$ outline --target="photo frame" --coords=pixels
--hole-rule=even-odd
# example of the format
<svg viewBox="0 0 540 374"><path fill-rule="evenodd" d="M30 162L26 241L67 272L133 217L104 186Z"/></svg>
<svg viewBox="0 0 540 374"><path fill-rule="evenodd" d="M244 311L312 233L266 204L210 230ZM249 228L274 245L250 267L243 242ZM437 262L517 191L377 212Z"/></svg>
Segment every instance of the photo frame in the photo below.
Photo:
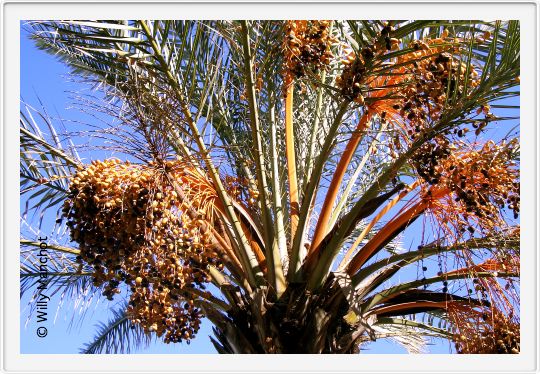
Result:
<svg viewBox="0 0 540 374"><path fill-rule="evenodd" d="M538 372L538 256L535 250L538 246L538 176L537 172L538 164L538 112L536 105L538 98L538 4L534 2L484 2L478 3L456 2L435 3L431 2L277 2L165 1L153 3L141 2L55 2L3 1L2 6L2 74L3 78L2 113L2 196L3 200L2 239L3 290L1 299L2 309L2 370L6 372L77 371L94 372L147 371L172 372L351 372ZM13 123L19 122L21 75L21 21L41 19L230 19L373 19L461 19L470 17L489 20L519 20L521 29L521 75L520 92L521 154L520 166L521 192L525 202L521 207L521 279L520 290L521 350L519 355L461 355L439 354L405 355L392 354L328 355L253 355L182 354L181 358L173 354L88 355L68 354L33 354L21 352L23 336L22 332L19 265L20 255L17 237L20 232L20 222L17 218L24 207L19 205L20 187L15 181L19 176L19 167L15 162L19 156L20 135ZM54 330L54 323L50 323L47 328ZM43 336L43 344L48 344Z"/></svg>

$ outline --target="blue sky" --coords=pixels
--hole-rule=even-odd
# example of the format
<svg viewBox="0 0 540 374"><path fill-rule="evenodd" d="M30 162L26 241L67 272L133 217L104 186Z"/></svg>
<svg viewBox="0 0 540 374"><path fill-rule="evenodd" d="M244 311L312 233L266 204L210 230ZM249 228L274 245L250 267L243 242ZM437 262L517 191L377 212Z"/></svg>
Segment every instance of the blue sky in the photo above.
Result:
<svg viewBox="0 0 540 374"><path fill-rule="evenodd" d="M109 302L104 298L97 300L89 307L84 317L74 316L73 300L62 300L56 295L49 303L49 319L47 323L49 334L43 338L36 337L36 317L33 313L29 315L27 306L29 299L26 294L21 300L21 315L20 319L21 333L21 353L77 353L84 344L91 341L95 331L96 323L105 322L111 317L110 309L115 307L117 301ZM52 56L35 48L32 41L22 31L21 42L21 98L28 104L39 109L42 103L52 117L65 120L65 126L78 126L76 122L91 123L94 119L76 109L72 108L73 100L68 92L81 89L81 85L67 82L66 77L69 70ZM208 338L211 333L211 326L204 322L197 338L189 344L164 344L156 340L146 349L137 353L214 353L215 351ZM386 341L379 341L366 347L368 353L404 353L403 349L397 345ZM422 226L420 220L408 230L404 240L405 248L415 248L419 242L419 236ZM431 353L449 353L451 344L446 341L436 340L428 347ZM45 225L43 233L52 236L51 229L54 222L48 221ZM431 271L437 272L435 266ZM416 268L410 270L416 272Z"/></svg>

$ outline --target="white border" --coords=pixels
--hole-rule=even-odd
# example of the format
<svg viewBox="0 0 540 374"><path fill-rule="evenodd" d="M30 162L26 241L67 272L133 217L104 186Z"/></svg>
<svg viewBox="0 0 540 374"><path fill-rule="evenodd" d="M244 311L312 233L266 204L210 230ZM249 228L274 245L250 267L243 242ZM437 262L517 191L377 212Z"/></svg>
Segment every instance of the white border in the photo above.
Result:
<svg viewBox="0 0 540 374"><path fill-rule="evenodd" d="M150 4L139 1L108 3L101 1L70 3L66 1L47 2L43 1L25 2L4 1L2 5L2 110L2 186L3 210L1 231L3 264L2 321L2 351L1 370L8 372L168 372L336 372L492 372L535 372L538 368L538 318L537 273L538 268L537 213L537 172L538 118L537 112L538 86L538 4L534 2L480 2L472 3L384 2L374 3L346 1L337 3L276 1L272 3L224 2L178 2L162 1ZM19 178L18 161L19 156L17 124L19 120L19 21L31 19L135 19L139 18L168 19L377 19L519 19L521 23L521 63L521 114L522 188L521 241L522 245L521 318L521 355L383 355L367 354L343 356L319 355L166 355L20 355L19 350L19 261L18 240L19 226L18 182Z"/></svg>

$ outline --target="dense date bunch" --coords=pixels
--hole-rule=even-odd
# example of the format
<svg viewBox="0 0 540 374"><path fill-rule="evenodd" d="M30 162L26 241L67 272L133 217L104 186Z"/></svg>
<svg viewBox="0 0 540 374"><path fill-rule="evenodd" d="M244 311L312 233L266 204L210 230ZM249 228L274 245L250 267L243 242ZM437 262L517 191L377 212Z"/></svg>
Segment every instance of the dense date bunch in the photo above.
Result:
<svg viewBox="0 0 540 374"><path fill-rule="evenodd" d="M433 185L438 183L441 176L441 171L438 167L442 160L445 160L451 154L451 150L449 147L449 140L444 137L438 137L425 143L416 151L412 157L412 162L419 176L429 184Z"/></svg>
<svg viewBox="0 0 540 374"><path fill-rule="evenodd" d="M152 289L142 286L135 286L131 296L127 312L134 323L138 323L144 328L146 332L154 332L159 336L164 335L163 339L165 343L185 341L189 342L199 330L202 316L201 310L194 306L194 302L186 292L184 298L163 285L159 285Z"/></svg>
<svg viewBox="0 0 540 374"><path fill-rule="evenodd" d="M284 52L285 64L285 86L288 86L294 78L302 78L306 73L308 68L314 70L327 67L333 57L331 46L334 40L330 33L330 29L331 21L323 20L297 20L293 21L286 21L285 28Z"/></svg>
<svg viewBox="0 0 540 374"><path fill-rule="evenodd" d="M389 51L394 51L400 48L400 40L392 37L394 29L387 21L380 32L365 46L357 53L353 51L348 51L342 61L344 66L342 74L336 78L336 85L340 88L342 96L363 106L365 92L361 92L367 89L366 85L372 88L378 83L381 83L379 79L375 79L376 82L368 82L368 78L365 74L368 67L372 68L376 66L376 57L380 57Z"/></svg>
<svg viewBox="0 0 540 374"><path fill-rule="evenodd" d="M363 57L359 55L357 56L354 52L350 51L345 57L343 61L344 69L341 75L336 78L336 85L340 88L342 96L348 100L353 101L361 105L364 105L364 98L362 95L362 86L365 84L364 77L366 71L365 60L368 57ZM367 55L373 57L372 49L368 47L363 50L371 52Z"/></svg>
<svg viewBox="0 0 540 374"><path fill-rule="evenodd" d="M341 95L349 101L353 101L361 105L364 105L365 86L369 84L365 73L368 66L373 66L375 57L380 56L385 53L387 49L397 49L400 43L398 39L390 38L388 35L384 38L388 40L389 45L378 43L375 38L372 43L362 48L359 54L351 50L347 52L342 61L344 67L341 75L336 78L336 85L341 91ZM378 79L376 82L371 83L379 83ZM381 35L378 36L380 40Z"/></svg>
<svg viewBox="0 0 540 374"><path fill-rule="evenodd" d="M455 55L460 52L456 39L448 37L448 32L443 32L440 38L413 40L406 48L413 51L404 53L393 59L385 59L384 55L390 51L395 52L405 47L401 40L392 37L393 30L391 26L386 25L376 37L358 53L350 50L342 62L344 66L342 74L336 79L336 83L343 97L362 105L369 100L370 108L385 112L401 123L408 123L406 135L413 140L428 128L432 122L439 119L445 106L450 102L449 98L458 99L465 94L464 84L467 82L468 89L477 87L480 81L476 69L472 63L469 67ZM380 74L370 75L365 73L379 70Z"/></svg>
<svg viewBox="0 0 540 374"><path fill-rule="evenodd" d="M436 182L437 187L448 190L446 199L441 200L439 205L433 207L434 212L441 217L442 221L457 223L461 232L469 231L473 234L474 228L470 225L471 221L475 221L480 228L489 231L495 229L501 225L502 219L501 211L506 208L513 212L514 218L518 217L520 206L520 195L519 170L512 158L514 150L518 145L515 138L512 142L497 144L490 140L479 149L455 150L443 158L439 159L438 163L433 169L428 168L428 178L432 178L431 183ZM454 144L452 148L459 148Z"/></svg>
<svg viewBox="0 0 540 374"><path fill-rule="evenodd" d="M465 354L519 354L520 350L520 324L512 314L506 315L497 309L484 307L480 309L454 308L450 307L448 310L450 319L451 319L456 330L454 337L455 346L458 353Z"/></svg>
<svg viewBox="0 0 540 374"><path fill-rule="evenodd" d="M194 170L177 161L169 161L163 164L137 165L113 159L103 161L95 161L72 176L69 188L69 197L64 203L63 214L67 217L72 239L80 245L79 262L92 266L95 286L104 286L103 294L111 300L115 293L120 293L120 284L124 282L131 290L129 314L133 322L140 323L146 331L156 331L160 336L165 333L165 341L179 341L195 334L199 325L199 312L195 307L180 308L181 301L194 302L185 295L171 296L171 290L185 290L208 283L207 265L222 266L220 258L212 244L210 234L205 231L205 217L187 213L199 210L213 198L211 187L200 182L203 178ZM157 318L157 311L168 311L161 317ZM169 178L182 189L178 192Z"/></svg>
<svg viewBox="0 0 540 374"><path fill-rule="evenodd" d="M452 38L444 37L427 40L415 40L408 46L415 50L398 58L396 63L401 64L411 61L404 69L409 83L403 87L401 93L403 97L401 103L396 104L396 109L400 109L400 115L414 123L414 130L427 128L428 120L439 120L443 109L451 97L461 98L465 92L464 84L467 82L468 89L478 86L479 82L478 73L472 63L467 69L467 65L456 57L454 53L459 52Z"/></svg>

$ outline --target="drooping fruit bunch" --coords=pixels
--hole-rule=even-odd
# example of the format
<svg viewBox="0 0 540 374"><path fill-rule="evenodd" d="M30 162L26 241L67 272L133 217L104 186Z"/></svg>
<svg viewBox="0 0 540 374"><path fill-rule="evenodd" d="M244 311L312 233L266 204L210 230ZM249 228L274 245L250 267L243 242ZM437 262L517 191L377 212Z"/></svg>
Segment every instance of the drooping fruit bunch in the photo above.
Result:
<svg viewBox="0 0 540 374"><path fill-rule="evenodd" d="M350 101L354 101L360 105L364 105L364 98L362 95L362 87L365 83L364 76L366 69L365 64L366 59L371 59L374 55L371 47L367 47L362 50L362 55L356 55L353 51L349 52L343 61L344 69L341 75L336 78L336 84L341 90L341 95Z"/></svg>
<svg viewBox="0 0 540 374"><path fill-rule="evenodd" d="M437 38L424 41L413 41L410 45L415 51L399 57L396 64L400 64L410 61L406 66L405 72L410 83L405 86L402 91L402 103L398 104L401 116L414 122L414 130L426 128L429 124L428 119L435 120L439 119L445 104L454 96L459 99L464 93L464 85L466 81L469 89L476 87L479 83L478 73L472 64L467 68L466 64L454 57L455 49L452 45L452 38Z"/></svg>
<svg viewBox="0 0 540 374"><path fill-rule="evenodd" d="M206 228L207 223L212 220L210 207L215 195L212 186L200 172L177 161L168 161L161 164L138 165L113 159L102 161L95 161L72 176L69 188L69 197L64 203L63 214L67 217L72 239L80 245L79 262L88 264L93 267L94 285L104 287L103 294L111 300L115 293L121 293L120 284L124 283L131 291L128 314L134 323L139 323L147 332L156 331L160 337L163 333L165 342L174 342L190 338L197 332L200 322L200 312L193 304L193 297L189 291L197 286L202 287L209 280L207 270L208 265L221 266L219 255Z"/></svg>
<svg viewBox="0 0 540 374"><path fill-rule="evenodd" d="M442 176L439 164L448 157L451 153L449 146L449 141L444 137L437 137L423 144L412 156L412 162L419 176L429 184L432 185L437 184Z"/></svg>
<svg viewBox="0 0 540 374"><path fill-rule="evenodd" d="M336 85L341 91L341 95L349 101L353 101L361 105L364 105L364 97L366 93L368 83L368 79L365 75L368 66L373 65L375 61L375 57L379 56L386 51L386 47L378 42L376 38L368 45L362 48L359 54L351 50L347 52L342 61L344 67L341 75L336 78ZM399 45L399 40L395 39L390 40L394 49ZM374 86L381 82L377 79L370 84Z"/></svg>
<svg viewBox="0 0 540 374"><path fill-rule="evenodd" d="M146 332L155 332L158 336L162 336L165 343L185 341L189 343L199 330L202 316L201 310L194 305L194 301L188 292L178 294L163 286L159 283L154 283L154 288L144 286L136 287L131 296L127 312L133 322L141 325Z"/></svg>
<svg viewBox="0 0 540 374"><path fill-rule="evenodd" d="M364 75L368 67L373 67L377 63L376 58L389 51L399 50L401 41L392 37L394 29L388 22L384 22L384 26L378 34L365 46L361 48L360 53L356 53L351 50L347 52L342 62L344 66L343 72L336 80L336 84L341 90L342 96L361 105L364 105L364 97L368 87L363 87L366 85L372 88L383 82L377 78L373 81L369 82L369 78Z"/></svg>
<svg viewBox="0 0 540 374"><path fill-rule="evenodd" d="M284 40L285 76L285 86L288 86L294 78L300 78L304 76L308 69L314 70L327 67L333 57L331 46L334 40L330 33L330 29L331 21L321 20L297 20L293 21L286 21L285 26L285 30L286 36Z"/></svg>
<svg viewBox="0 0 540 374"><path fill-rule="evenodd" d="M511 315L506 315L497 309L484 307L485 308L475 309L464 307L454 307L452 304L448 309L448 314L455 327L454 341L457 352L461 354L519 354L520 350L520 323Z"/></svg>
<svg viewBox="0 0 540 374"><path fill-rule="evenodd" d="M399 117L400 122L408 122L407 134L412 140L428 127L431 121L439 118L449 98L460 98L464 93L464 83L470 89L479 85L478 73L472 63L469 67L454 56L458 51L452 38L445 32L438 38L412 41L408 47L413 50L391 59L384 58L385 53L397 51L402 47L402 41L392 37L393 28L387 24L372 41L357 53L350 50L343 60L344 70L335 82L341 90L342 96L361 105L368 99L371 109L381 106L375 102L379 99L386 112L394 117ZM368 67L382 72L371 77L364 75Z"/></svg>
<svg viewBox="0 0 540 374"><path fill-rule="evenodd" d="M488 141L480 149L456 150L438 160L438 164L433 169L433 173L427 176L435 178L430 181L436 184L438 188L443 188L449 191L445 198L438 201L432 208L435 214L440 217L442 222L454 222L457 230L463 232L467 230L473 233L475 225L488 232L502 225L502 218L501 211L506 208L513 212L515 218L519 217L520 199L519 169L511 157L518 142L496 144L492 141Z"/></svg>

